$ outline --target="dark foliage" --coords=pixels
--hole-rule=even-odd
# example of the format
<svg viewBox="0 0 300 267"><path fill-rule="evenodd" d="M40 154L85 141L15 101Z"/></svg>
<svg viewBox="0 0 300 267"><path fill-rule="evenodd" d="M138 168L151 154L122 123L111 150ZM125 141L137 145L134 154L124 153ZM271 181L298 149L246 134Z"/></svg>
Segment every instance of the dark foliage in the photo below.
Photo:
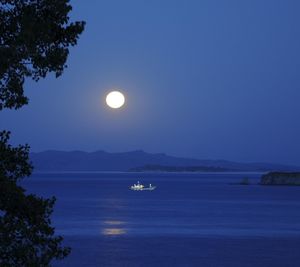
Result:
<svg viewBox="0 0 300 267"><path fill-rule="evenodd" d="M69 23L69 19L68 14L72 8L68 3L68 0L0 0L0 110L4 108L19 108L28 103L28 99L24 94L23 85L26 77L30 77L36 81L45 77L48 72L54 72L57 77L61 75L66 65L66 60L69 53L69 47L76 45L79 34L83 31L84 26L84 22Z"/></svg>
<svg viewBox="0 0 300 267"><path fill-rule="evenodd" d="M0 0L0 110L6 108L17 109L28 103L28 99L24 94L23 84L27 77L31 78L36 81L44 77L50 72L54 72L56 77L60 76L66 66L66 62L69 52L69 47L75 45L84 28L84 22L69 23L68 13L72 10L68 0ZM0 266L50 266L52 259L61 259L69 254L70 249L62 246L63 237L55 236L54 229L51 225L50 215L52 214L55 198L46 199L35 195L26 193L19 183L21 179L30 175L32 171L32 167L29 161L29 145L14 147L9 144L10 133L3 130L0 134Z"/></svg>
<svg viewBox="0 0 300 267"><path fill-rule="evenodd" d="M26 176L30 175L32 168L29 162L28 153L28 146L21 146L14 148L7 143L9 139L9 133L4 131L0 135L0 208L1 212L0 221L0 266L48 266L53 258L60 259L64 258L68 254L70 250L61 246L62 237L58 237L54 236L54 229L51 225L50 217L55 202L55 198L45 199L32 194L26 195L24 190L15 182Z"/></svg>

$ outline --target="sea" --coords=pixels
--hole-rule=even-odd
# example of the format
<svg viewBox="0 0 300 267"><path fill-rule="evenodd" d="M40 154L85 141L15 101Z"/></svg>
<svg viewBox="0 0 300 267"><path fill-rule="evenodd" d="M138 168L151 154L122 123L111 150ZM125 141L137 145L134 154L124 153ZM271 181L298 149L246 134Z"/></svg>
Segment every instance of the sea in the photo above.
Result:
<svg viewBox="0 0 300 267"><path fill-rule="evenodd" d="M151 266L250 267L300 267L300 186L264 186L259 184L262 173L150 173L118 172L75 172L73 173L36 173L31 177L24 180L23 185L28 192L47 197L55 196L57 200L51 222L56 227L56 234L64 236L64 245L73 248L71 253L65 260L53 262L53 266L87 267L108 266L144 267ZM138 181L143 184L158 186L154 191L133 191L128 188ZM239 184L246 176L249 180L249 185Z"/></svg>

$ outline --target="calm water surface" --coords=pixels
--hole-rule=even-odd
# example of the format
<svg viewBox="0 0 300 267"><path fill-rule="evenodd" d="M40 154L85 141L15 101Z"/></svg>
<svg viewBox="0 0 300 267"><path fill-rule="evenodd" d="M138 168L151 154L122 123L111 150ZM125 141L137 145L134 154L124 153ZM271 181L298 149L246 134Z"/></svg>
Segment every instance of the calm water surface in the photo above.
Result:
<svg viewBox="0 0 300 267"><path fill-rule="evenodd" d="M65 260L53 266L203 266L241 267L246 266L279 267L300 266L300 187L276 186L258 186L260 174L224 173L213 174L162 173L158 174L150 173L145 174L133 173L50 173L46 174L36 174L23 183L29 191L48 197L54 195L58 198L53 218L57 233L65 236L65 244L72 247L72 254ZM157 185L157 189L153 191L132 191L127 188L138 180L143 183ZM250 177L251 186L234 185L246 176Z"/></svg>

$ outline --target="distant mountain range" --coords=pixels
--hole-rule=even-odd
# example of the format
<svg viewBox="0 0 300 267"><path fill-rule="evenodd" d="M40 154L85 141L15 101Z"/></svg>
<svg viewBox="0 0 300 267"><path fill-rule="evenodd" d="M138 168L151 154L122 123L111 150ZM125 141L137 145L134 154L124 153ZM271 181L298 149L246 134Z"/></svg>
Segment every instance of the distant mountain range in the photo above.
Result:
<svg viewBox="0 0 300 267"><path fill-rule="evenodd" d="M188 158L175 157L164 154L163 153L155 154L148 153L141 150L121 153L110 153L103 151L90 152L76 151L64 152L66 151L55 151L54 150L36 153L31 153L30 158L34 165L35 171L45 172L58 171L168 171L227 171L299 171L300 167L294 166L265 163L241 163L223 160L204 160Z"/></svg>

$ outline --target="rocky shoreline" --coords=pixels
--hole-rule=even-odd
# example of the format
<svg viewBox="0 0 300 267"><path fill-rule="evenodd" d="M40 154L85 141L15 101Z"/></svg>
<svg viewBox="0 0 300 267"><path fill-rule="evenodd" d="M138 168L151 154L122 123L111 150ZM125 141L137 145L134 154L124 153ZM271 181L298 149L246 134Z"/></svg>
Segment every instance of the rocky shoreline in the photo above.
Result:
<svg viewBox="0 0 300 267"><path fill-rule="evenodd" d="M285 185L296 186L300 186L300 172L271 172L262 176L260 184L265 185Z"/></svg>

